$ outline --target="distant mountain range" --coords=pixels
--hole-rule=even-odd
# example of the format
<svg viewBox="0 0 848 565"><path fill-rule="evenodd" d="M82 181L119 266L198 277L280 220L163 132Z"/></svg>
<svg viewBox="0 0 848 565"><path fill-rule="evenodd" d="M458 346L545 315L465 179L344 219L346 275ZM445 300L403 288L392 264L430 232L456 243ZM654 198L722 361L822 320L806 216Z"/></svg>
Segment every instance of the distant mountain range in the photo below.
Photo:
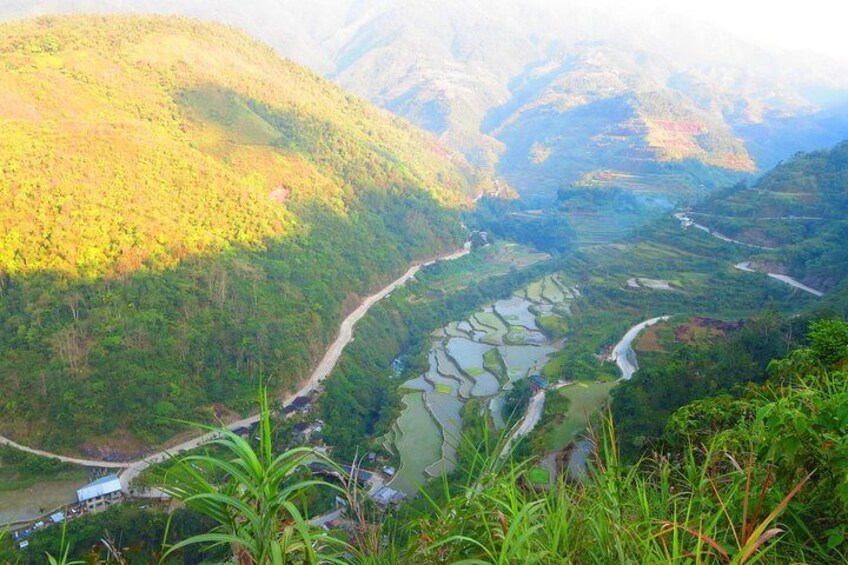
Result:
<svg viewBox="0 0 848 565"><path fill-rule="evenodd" d="M557 187L621 179L635 191L648 184L666 184L670 193L725 185L745 174L769 168L795 152L828 146L848 137L848 65L791 53L768 52L713 27L658 11L627 18L577 2L442 0L261 0L242 3L234 0L149 0L138 2L114 0L30 0L7 3L0 15L7 18L49 12L84 11L126 11L177 12L237 25L274 46L279 52L309 66L343 86L429 130L479 165L491 166L527 196L551 197Z"/></svg>

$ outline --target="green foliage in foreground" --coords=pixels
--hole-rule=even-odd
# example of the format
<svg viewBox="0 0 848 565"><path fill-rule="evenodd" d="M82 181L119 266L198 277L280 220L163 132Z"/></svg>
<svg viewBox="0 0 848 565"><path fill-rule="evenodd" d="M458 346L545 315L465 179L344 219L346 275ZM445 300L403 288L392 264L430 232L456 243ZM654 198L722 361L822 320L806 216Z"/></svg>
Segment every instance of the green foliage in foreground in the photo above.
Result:
<svg viewBox="0 0 848 565"><path fill-rule="evenodd" d="M163 553L163 542L170 543L209 531L215 524L196 512L184 509L169 514L161 509L141 508L146 505L124 503L99 514L91 515L71 521L62 526L54 526L36 533L29 539L30 545L26 551L20 551L8 540L0 539L0 563L12 563L18 565L43 565L49 561L44 557L48 554L58 558L63 556L68 560L83 560L87 563L116 563L115 555L107 546L107 542L125 562L132 565L145 565L158 562ZM226 553L218 551L209 551L199 547L190 547L161 562L171 565L202 563L206 560L223 559Z"/></svg>
<svg viewBox="0 0 848 565"><path fill-rule="evenodd" d="M673 450L626 467L619 458L614 426L609 421L600 436L588 480L575 484L560 481L551 491L530 487L533 464L507 464L498 456L499 450L464 461L465 483L446 487L445 496L415 520L393 524L391 520L382 524L389 543L356 545L346 559L357 563L656 563L690 561L740 564L747 563L833 562L843 557L845 520L848 419L848 385L840 366L848 356L844 323L830 322L812 326L812 346L772 365L772 380L744 403L754 417L738 418L733 413L721 421L698 426L701 421L677 414L670 429L694 430L694 435L678 434L681 440Z"/></svg>
<svg viewBox="0 0 848 565"><path fill-rule="evenodd" d="M255 563L281 565L285 563L313 563L330 561L344 545L311 526L298 501L310 487L322 485L328 488L338 488L318 480L293 480L300 469L319 460L310 448L296 448L277 455L272 452L273 437L267 395L261 397L260 443L255 450L248 441L225 429L211 444L224 452L221 456L189 455L170 468L165 477L164 491L218 524L213 531L182 540L167 549L166 556L194 544L230 548L238 563ZM329 462L323 462L330 468L340 471Z"/></svg>
<svg viewBox="0 0 848 565"><path fill-rule="evenodd" d="M558 563L723 563L737 565L760 563L839 563L846 559L845 525L848 521L848 380L843 370L848 357L845 322L820 322L812 327L810 346L770 365L771 379L737 400L719 397L684 406L670 419L668 449L627 466L618 455L616 428L607 419L596 438L587 478L577 483L559 479L551 489L533 485L539 471L532 460L520 464L500 456L502 444L463 458L461 469L431 498L426 495L417 515L377 520L350 485L346 488L352 530L340 539L310 524L296 501L298 494L312 482L295 480L292 470L313 458L309 451L291 451L275 457L270 448L271 434L267 406L263 406L262 440L255 451L241 439L224 431L217 443L229 454L221 457L184 457L166 479L166 489L217 524L211 532L177 542L165 552L196 544L216 546L235 556L238 563L355 563L364 565L462 563Z"/></svg>

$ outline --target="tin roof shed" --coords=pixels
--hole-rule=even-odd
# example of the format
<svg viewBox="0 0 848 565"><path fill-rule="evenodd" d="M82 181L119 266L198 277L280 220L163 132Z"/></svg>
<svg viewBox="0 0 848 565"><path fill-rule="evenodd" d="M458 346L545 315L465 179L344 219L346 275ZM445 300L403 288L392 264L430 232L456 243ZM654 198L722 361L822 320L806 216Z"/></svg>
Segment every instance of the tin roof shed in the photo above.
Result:
<svg viewBox="0 0 848 565"><path fill-rule="evenodd" d="M77 490L78 502L85 502L92 499L113 494L122 490L122 485L118 476L113 474L97 480L82 488Z"/></svg>

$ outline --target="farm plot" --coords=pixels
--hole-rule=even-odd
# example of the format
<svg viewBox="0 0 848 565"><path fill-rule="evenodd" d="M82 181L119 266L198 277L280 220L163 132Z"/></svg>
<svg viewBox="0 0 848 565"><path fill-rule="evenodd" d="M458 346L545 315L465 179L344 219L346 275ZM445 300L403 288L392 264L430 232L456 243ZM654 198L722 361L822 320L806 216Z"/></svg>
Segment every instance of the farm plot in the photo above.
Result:
<svg viewBox="0 0 848 565"><path fill-rule="evenodd" d="M509 332L505 338L505 343L512 345L541 345L547 342L547 339L545 335L538 331L530 331L522 326L511 326Z"/></svg>
<svg viewBox="0 0 848 565"><path fill-rule="evenodd" d="M445 377L439 372L436 351L430 351L429 360L429 367L428 371L424 376L425 380L432 384L435 390L444 393L451 394L458 390L461 383L459 380Z"/></svg>
<svg viewBox="0 0 848 565"><path fill-rule="evenodd" d="M449 340L446 346L446 352L455 362L459 369L474 380L475 384L471 392L472 396L489 396L498 392L500 386L495 376L485 370L484 356L488 350L492 350L492 346L475 342L465 338L454 338Z"/></svg>
<svg viewBox="0 0 848 565"><path fill-rule="evenodd" d="M509 329L498 316L491 310L476 313L471 318L471 322L478 331L486 332L486 337L480 338L482 342L493 344L502 344Z"/></svg>
<svg viewBox="0 0 848 565"><path fill-rule="evenodd" d="M443 440L441 446L441 458L426 469L426 473L432 477L438 476L443 472L449 472L453 470L456 460L456 452L461 442L462 428L461 410L463 405L462 401L454 396L437 393L429 393L424 396L425 405L440 426Z"/></svg>
<svg viewBox="0 0 848 565"><path fill-rule="evenodd" d="M404 388L412 391L429 392L434 390L434 386L429 382L425 378L423 374L421 376L408 380L401 385L403 389Z"/></svg>
<svg viewBox="0 0 848 565"><path fill-rule="evenodd" d="M442 375L447 378L456 380L459 384L459 396L466 399L471 398L471 392L475 384L473 380L468 378L455 364L440 345L435 351L436 358L437 362L438 372Z"/></svg>
<svg viewBox="0 0 848 565"><path fill-rule="evenodd" d="M520 326L532 331L538 330L534 314L529 310L533 303L527 300L518 297L514 297L509 299L499 301L494 304L494 309L497 314L511 326Z"/></svg>
<svg viewBox="0 0 848 565"><path fill-rule="evenodd" d="M557 350L552 347L544 346L516 346L507 345L497 348L507 368L508 377L510 382L525 378L532 374L538 374L549 358Z"/></svg>
<svg viewBox="0 0 848 565"><path fill-rule="evenodd" d="M444 333L449 337L463 337L467 338L470 337L470 333L460 329L460 323L456 322L452 322L444 327Z"/></svg>
<svg viewBox="0 0 848 565"><path fill-rule="evenodd" d="M400 468L389 486L409 495L414 495L420 486L428 480L425 469L442 459L442 448L443 438L438 424L424 404L424 393L410 393L403 397L404 410L397 422L395 444L401 460Z"/></svg>
<svg viewBox="0 0 848 565"><path fill-rule="evenodd" d="M563 288L555 275L551 275L541 281L542 293L544 300L552 304L556 304L564 302L567 299Z"/></svg>

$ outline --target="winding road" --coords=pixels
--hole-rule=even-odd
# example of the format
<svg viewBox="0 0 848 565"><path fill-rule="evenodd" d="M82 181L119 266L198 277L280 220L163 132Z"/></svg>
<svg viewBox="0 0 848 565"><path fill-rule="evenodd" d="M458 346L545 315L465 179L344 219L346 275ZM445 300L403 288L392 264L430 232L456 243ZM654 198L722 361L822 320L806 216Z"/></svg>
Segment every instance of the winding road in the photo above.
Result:
<svg viewBox="0 0 848 565"><path fill-rule="evenodd" d="M623 376L619 380L625 381L631 379L633 375L638 369L638 364L635 353L632 347L633 342L644 329L661 322L669 320L671 316L661 316L644 321L630 328L623 337L614 347L608 358L609 361L614 361L618 366Z"/></svg>
<svg viewBox="0 0 848 565"><path fill-rule="evenodd" d="M544 389L541 389L530 399L525 416L517 426L515 430L505 445L500 455L501 457L505 457L509 452L514 442L526 436L533 430L540 420L542 415L546 395Z"/></svg>
<svg viewBox="0 0 848 565"><path fill-rule="evenodd" d="M756 249L773 251L778 249L777 248L761 246L750 244L737 240L733 239L718 232L710 228L695 222L689 218L692 226L707 233L720 240L738 245ZM673 215L679 220L683 222L687 215L683 213L677 213Z"/></svg>
<svg viewBox="0 0 848 565"><path fill-rule="evenodd" d="M695 215L704 215L695 213L688 215L684 213L675 213L674 217L681 221L687 220L691 222L693 226L723 241L751 248L773 251L779 248L766 247L758 246L735 240L717 232L705 226L696 223L688 216ZM825 296L823 292L808 286L789 276L775 273L765 272L768 276L783 283L804 291L819 297ZM812 217L802 217L789 216L785 217L763 218L757 218L763 220L820 220L824 218ZM735 265L735 268L745 272L754 273L762 272L752 268L750 262L743 262Z"/></svg>
<svg viewBox="0 0 848 565"><path fill-rule="evenodd" d="M795 279L790 276L767 272L765 274L774 279L819 297L824 296L824 293L806 285ZM743 262L735 265L735 268L742 271L752 273L758 273L763 272L753 269L750 262Z"/></svg>
<svg viewBox="0 0 848 565"><path fill-rule="evenodd" d="M345 347L352 340L354 327L374 305L410 280L423 268L441 261L455 260L470 254L472 244L468 241L460 250L426 262L415 263L406 272L376 293L365 298L358 307L341 322L337 338L328 348L318 364L299 390L286 396L282 406L287 406L297 397L310 394L331 372L337 363ZM216 438L219 432L211 432L180 443L136 461L123 463L72 457L65 456L21 445L7 438L0 436L0 445L7 445L19 450L41 456L53 458L68 463L80 466L124 470L119 474L124 488L128 490L134 479L150 465L164 461L181 452L194 449ZM227 428L231 430L251 426L260 420L258 414L228 424Z"/></svg>

